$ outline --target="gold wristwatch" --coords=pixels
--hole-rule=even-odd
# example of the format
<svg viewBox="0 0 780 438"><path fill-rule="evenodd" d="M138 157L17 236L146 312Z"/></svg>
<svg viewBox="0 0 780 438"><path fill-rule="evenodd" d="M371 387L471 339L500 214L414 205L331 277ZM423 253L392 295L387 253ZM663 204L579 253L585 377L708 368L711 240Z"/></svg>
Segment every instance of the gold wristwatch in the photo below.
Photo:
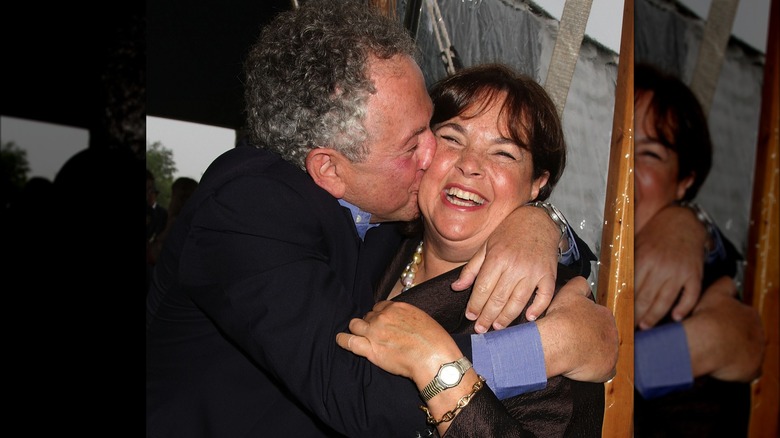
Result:
<svg viewBox="0 0 780 438"><path fill-rule="evenodd" d="M464 375L472 366L471 362L465 356L455 361L443 364L434 378L421 392L422 397L426 402L444 390L457 386L461 381Z"/></svg>

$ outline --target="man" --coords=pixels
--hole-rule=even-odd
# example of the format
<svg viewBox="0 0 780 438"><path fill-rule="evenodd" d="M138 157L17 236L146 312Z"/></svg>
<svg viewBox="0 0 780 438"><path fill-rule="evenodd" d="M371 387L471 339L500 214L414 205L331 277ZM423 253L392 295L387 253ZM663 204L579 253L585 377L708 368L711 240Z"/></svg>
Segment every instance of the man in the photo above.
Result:
<svg viewBox="0 0 780 438"><path fill-rule="evenodd" d="M167 209L158 204L157 200L159 192L156 185L155 177L152 172L147 169L146 174L147 217L146 230L147 243L153 243L157 237L163 230L167 221L168 214Z"/></svg>
<svg viewBox="0 0 780 438"><path fill-rule="evenodd" d="M148 297L147 332L147 436L177 436L410 436L427 431L416 388L407 379L390 375L336 346L336 333L346 331L350 319L372 310L374 285L400 243L399 223L417 216L417 187L434 154L435 142L428 125L432 108L421 73L413 58L415 45L403 28L358 2L308 2L295 11L281 14L265 28L246 61L246 95L249 136L252 145L228 151L213 162L177 221L158 262ZM488 246L474 298L483 305L496 285L490 306L474 305L469 309L484 327L514 319L535 287L549 292L531 316L540 314L550 299L557 259L556 243L563 237L540 208L524 207ZM593 380L603 379L615 364L610 358L592 357L577 339L587 339L615 321L594 318L573 329L569 354L549 361L570 361L570 369L591 359ZM510 233L514 227L535 227L538 231L531 242L521 242ZM507 246L531 247L524 257L507 258ZM530 360L545 373L546 350ZM458 342L471 355L471 339L467 336ZM468 283L479 267L478 259L462 282ZM508 267L526 266L533 260L540 259L529 271ZM585 291L569 292L586 302Z"/></svg>
<svg viewBox="0 0 780 438"><path fill-rule="evenodd" d="M155 263L154 248L159 236L165 228L168 218L168 213L167 209L158 204L157 200L159 192L154 175L148 168L146 171L146 188L147 204L146 227L146 287L148 291L152 271Z"/></svg>

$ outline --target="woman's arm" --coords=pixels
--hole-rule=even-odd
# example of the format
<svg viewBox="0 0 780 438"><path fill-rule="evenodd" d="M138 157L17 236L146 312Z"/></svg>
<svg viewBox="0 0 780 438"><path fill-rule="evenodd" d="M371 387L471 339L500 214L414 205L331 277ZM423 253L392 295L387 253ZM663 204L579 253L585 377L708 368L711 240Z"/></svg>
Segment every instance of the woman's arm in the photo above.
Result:
<svg viewBox="0 0 780 438"><path fill-rule="evenodd" d="M442 364L453 362L464 356L450 336L436 321L420 309L408 303L388 301L381 301L363 319L355 318L350 323L349 328L352 333L338 333L336 341L341 347L366 358L376 365L391 373L411 378L420 392L433 380ZM470 419L484 411L476 406L490 406L491 418L503 428L508 427L514 431L509 436L528 436L494 395L478 395L491 390L483 383L479 383L479 377L474 369L469 368L457 386L441 391L425 403L431 419L437 421L447 416L452 416L453 420L437 422L437 430L443 436L454 422L464 413ZM490 430L480 430L481 436L492 436ZM460 409L456 408L465 402L469 402Z"/></svg>

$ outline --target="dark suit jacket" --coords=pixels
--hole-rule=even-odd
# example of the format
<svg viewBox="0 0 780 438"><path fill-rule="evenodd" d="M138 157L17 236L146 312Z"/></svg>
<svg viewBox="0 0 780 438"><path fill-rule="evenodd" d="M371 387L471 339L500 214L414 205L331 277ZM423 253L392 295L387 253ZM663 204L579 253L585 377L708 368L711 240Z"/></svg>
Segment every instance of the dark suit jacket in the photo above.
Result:
<svg viewBox="0 0 780 438"><path fill-rule="evenodd" d="M336 345L336 333L347 330L350 318L361 317L373 307L373 286L398 247L400 236L392 225L382 225L369 231L364 243L359 238L348 210L339 205L337 200L315 185L307 174L271 153L250 147L238 147L223 154L210 166L176 222L156 266L147 301L147 437L213 437L226 438L280 436L298 437L331 436L412 437L427 427L416 387L407 379L391 375Z"/></svg>
<svg viewBox="0 0 780 438"><path fill-rule="evenodd" d="M557 376L549 379L545 389L519 395L500 402L491 391L483 389L455 419L447 432L446 437L521 437L528 436L551 437L600 437L604 410L604 385L600 383L590 383L574 381L564 377ZM453 292L450 287L460 273L461 267L422 283L397 296L392 300L407 302L424 310L435 319L450 333L474 333L474 322L465 318L465 310L471 291ZM386 299L419 242L419 237L407 239L388 269L379 286L377 299ZM563 265L559 265L556 290L568 280L581 273ZM584 242L579 241L578 246L588 262L592 254ZM525 310L511 325L526 323Z"/></svg>

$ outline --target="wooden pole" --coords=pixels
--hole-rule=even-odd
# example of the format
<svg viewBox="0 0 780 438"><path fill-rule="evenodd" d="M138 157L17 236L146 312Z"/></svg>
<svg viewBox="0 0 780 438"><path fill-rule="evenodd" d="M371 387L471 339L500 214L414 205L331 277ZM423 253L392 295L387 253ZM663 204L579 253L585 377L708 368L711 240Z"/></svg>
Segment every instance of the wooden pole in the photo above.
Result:
<svg viewBox="0 0 780 438"><path fill-rule="evenodd" d="M616 376L605 384L605 410L602 437L624 438L633 436L634 350L634 277L633 254L634 228L633 194L634 184L633 174L634 118L633 76L634 58L634 13L633 0L625 0L620 51L607 185L604 209L604 226L602 232L597 301L610 308L615 316L620 342Z"/></svg>
<svg viewBox="0 0 780 438"><path fill-rule="evenodd" d="M778 197L780 193L778 157L780 140L780 65L780 21L780 0L772 0L763 81L762 99L752 198L751 219L748 234L748 246L744 285L745 300L752 303L760 314L767 342L761 377L751 384L751 414L749 434L750 438L777 437L780 412L780 386L778 378L779 356L778 342L779 322L778 316L779 308L778 291L780 287L780 262L778 254L780 248L778 234Z"/></svg>

